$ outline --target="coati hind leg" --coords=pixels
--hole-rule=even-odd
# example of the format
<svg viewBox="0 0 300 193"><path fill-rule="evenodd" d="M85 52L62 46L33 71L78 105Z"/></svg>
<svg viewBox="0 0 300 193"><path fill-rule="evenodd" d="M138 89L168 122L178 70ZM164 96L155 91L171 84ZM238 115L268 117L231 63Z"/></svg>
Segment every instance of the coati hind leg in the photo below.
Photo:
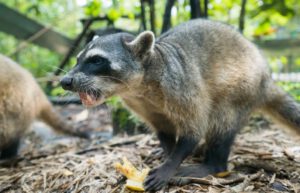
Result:
<svg viewBox="0 0 300 193"><path fill-rule="evenodd" d="M17 155L19 146L20 144L20 139L16 139L11 142L11 143L1 150L0 160L1 159L8 159L13 157Z"/></svg>
<svg viewBox="0 0 300 193"><path fill-rule="evenodd" d="M227 130L225 133L221 130L214 130L221 132L210 133L206 138L206 143L204 155L204 160L202 164L198 164L186 166L182 166L177 170L176 177L171 180L170 184L183 185L190 183L190 180L182 178L175 178L178 177L204 177L208 175L215 174L227 170L227 162L230 151L230 148L235 138L236 130Z"/></svg>

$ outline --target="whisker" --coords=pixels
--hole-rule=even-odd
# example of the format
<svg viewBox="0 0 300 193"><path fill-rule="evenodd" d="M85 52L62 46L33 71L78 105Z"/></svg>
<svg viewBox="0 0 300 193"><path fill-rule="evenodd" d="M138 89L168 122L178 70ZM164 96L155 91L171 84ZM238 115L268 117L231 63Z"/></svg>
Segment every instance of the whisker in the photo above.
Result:
<svg viewBox="0 0 300 193"><path fill-rule="evenodd" d="M63 72L67 73L67 71L63 69L56 66L53 66L49 64L44 64L47 66L52 68L53 69L57 69Z"/></svg>
<svg viewBox="0 0 300 193"><path fill-rule="evenodd" d="M106 76L100 75L99 77L103 78L107 78L117 80L123 83L127 88L131 89L131 86L130 88L129 84L122 80L115 77L110 76Z"/></svg>

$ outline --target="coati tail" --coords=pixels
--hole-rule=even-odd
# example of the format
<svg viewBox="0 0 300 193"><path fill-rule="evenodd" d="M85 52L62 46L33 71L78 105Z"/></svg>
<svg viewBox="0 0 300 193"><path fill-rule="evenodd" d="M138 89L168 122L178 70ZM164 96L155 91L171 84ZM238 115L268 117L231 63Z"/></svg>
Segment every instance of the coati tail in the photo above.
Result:
<svg viewBox="0 0 300 193"><path fill-rule="evenodd" d="M272 82L268 85L267 90L267 92L264 109L269 114L275 118L277 120L286 125L293 130L300 134L300 104L297 103L293 98L280 88L277 86Z"/></svg>
<svg viewBox="0 0 300 193"><path fill-rule="evenodd" d="M73 126L69 124L61 118L59 114L54 109L50 103L50 102L47 101L47 104L42 107L39 118L53 128L56 132L67 134L84 138L89 138L89 134L87 132L83 132L76 130Z"/></svg>

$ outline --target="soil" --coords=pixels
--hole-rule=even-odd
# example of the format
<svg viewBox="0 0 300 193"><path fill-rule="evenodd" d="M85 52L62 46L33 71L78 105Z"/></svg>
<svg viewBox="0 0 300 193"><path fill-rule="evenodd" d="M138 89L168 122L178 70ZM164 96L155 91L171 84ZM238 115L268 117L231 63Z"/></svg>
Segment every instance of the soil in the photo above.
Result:
<svg viewBox="0 0 300 193"><path fill-rule="evenodd" d="M41 123L35 123L32 130L25 136L17 158L10 160L2 161L0 167L0 192L71 192L109 193L130 192L124 188L125 180L114 168L113 164L120 161L125 156L139 169L147 167L153 168L161 163L163 155L159 153L159 143L153 134L142 134L131 136L112 136L112 126L109 108L102 106L96 109L90 110L85 109L80 106L70 105L58 108L67 121L72 121L78 129L90 130L93 134L91 139L83 139L55 134L45 125ZM195 192L209 192L213 193L226 192L300 192L300 137L286 132L283 126L269 122L259 116L254 116L250 120L248 125L240 132L235 141L229 160L229 171L204 178L194 178L192 184L180 187L170 185L160 192L178 193ZM191 157L186 160L187 164L199 161Z"/></svg>

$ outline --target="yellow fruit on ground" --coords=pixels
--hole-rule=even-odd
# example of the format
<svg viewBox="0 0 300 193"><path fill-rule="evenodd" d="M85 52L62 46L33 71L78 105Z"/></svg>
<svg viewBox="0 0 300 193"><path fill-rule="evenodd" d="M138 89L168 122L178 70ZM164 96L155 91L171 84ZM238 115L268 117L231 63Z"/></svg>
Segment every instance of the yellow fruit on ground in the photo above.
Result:
<svg viewBox="0 0 300 193"><path fill-rule="evenodd" d="M141 171L137 170L129 160L125 157L121 160L123 160L123 164L119 163L115 163L114 167L115 167L117 171L118 171L126 177L127 179L125 187L131 190L138 191L144 191L144 188L143 183L148 174L149 170L149 168L144 169Z"/></svg>

